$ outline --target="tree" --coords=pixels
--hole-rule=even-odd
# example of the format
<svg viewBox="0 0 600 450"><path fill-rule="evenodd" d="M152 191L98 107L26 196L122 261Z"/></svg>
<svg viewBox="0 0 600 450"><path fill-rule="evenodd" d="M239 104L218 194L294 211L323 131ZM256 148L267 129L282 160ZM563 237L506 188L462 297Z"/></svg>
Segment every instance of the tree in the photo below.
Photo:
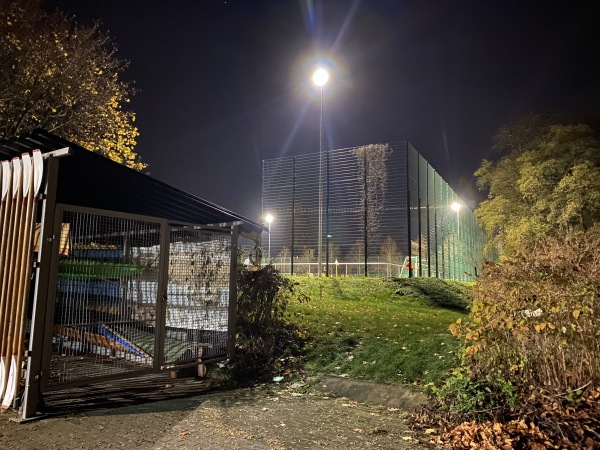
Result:
<svg viewBox="0 0 600 450"><path fill-rule="evenodd" d="M131 85L119 80L119 75L127 66L127 62L116 57L117 48L110 36L102 31L98 22L91 25L79 25L73 17L58 12L48 13L43 10L38 0L0 0L0 109L0 140L29 133L38 127L44 129L129 167L140 170L146 167L133 150L139 133L134 124L136 114L123 108L135 91Z"/></svg>
<svg viewBox="0 0 600 450"><path fill-rule="evenodd" d="M314 259L315 249L311 248L305 246L302 251L302 257L307 266L305 270L309 275L311 272L311 263L312 263Z"/></svg>
<svg viewBox="0 0 600 450"><path fill-rule="evenodd" d="M288 247L283 247L281 251L279 252L278 257L282 266L283 267L279 270L283 272L289 271L290 264L291 262L291 258L290 260L291 253Z"/></svg>
<svg viewBox="0 0 600 450"><path fill-rule="evenodd" d="M335 261L337 260L340 253L340 249L339 245L334 242L329 238L328 247L328 258L329 266L328 270L329 276L335 271ZM322 262L325 264L325 261Z"/></svg>
<svg viewBox="0 0 600 450"><path fill-rule="evenodd" d="M388 235L381 245L381 257L387 265L387 276L390 277L391 275L391 265L400 263L399 256L400 256L396 242L392 238Z"/></svg>
<svg viewBox="0 0 600 450"><path fill-rule="evenodd" d="M364 240L358 239L354 244L350 250L349 255L351 261L358 263L356 266L356 273L358 276L361 272L361 268L362 264L364 264L365 260L364 249Z"/></svg>
<svg viewBox="0 0 600 450"><path fill-rule="evenodd" d="M592 128L586 124L568 123L563 120L534 115L526 117L511 127L502 128L495 137L495 148L501 152L501 157L496 163L485 160L475 174L478 178L478 187L488 190L488 197L475 211L477 218L486 230L493 246L497 248L503 256L510 256L517 248L526 248L543 237L564 235L580 229L585 230L600 221L600 143L594 136Z"/></svg>

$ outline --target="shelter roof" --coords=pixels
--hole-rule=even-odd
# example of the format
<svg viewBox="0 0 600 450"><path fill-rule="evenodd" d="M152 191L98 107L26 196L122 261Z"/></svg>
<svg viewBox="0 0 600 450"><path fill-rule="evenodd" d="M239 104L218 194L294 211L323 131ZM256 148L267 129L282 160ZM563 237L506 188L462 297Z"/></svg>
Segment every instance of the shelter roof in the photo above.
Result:
<svg viewBox="0 0 600 450"><path fill-rule="evenodd" d="M158 180L141 172L129 168L44 130L37 130L28 136L4 141L0 145L0 159L9 159L38 148L43 154L60 149L69 148L70 154L60 160L57 193L57 202L72 205L163 218L175 223L183 223L203 225L239 224L243 235L252 239L257 238L261 231L266 231L265 227L229 210Z"/></svg>

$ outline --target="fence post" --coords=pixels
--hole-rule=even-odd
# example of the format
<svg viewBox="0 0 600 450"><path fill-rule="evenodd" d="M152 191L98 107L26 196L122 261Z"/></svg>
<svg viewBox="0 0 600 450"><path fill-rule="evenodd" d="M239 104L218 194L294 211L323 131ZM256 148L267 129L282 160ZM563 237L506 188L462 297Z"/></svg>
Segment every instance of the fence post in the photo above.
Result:
<svg viewBox="0 0 600 450"><path fill-rule="evenodd" d="M369 276L368 275L368 196L367 173L367 166L368 162L366 149L364 155L364 263L365 277Z"/></svg>
<svg viewBox="0 0 600 450"><path fill-rule="evenodd" d="M326 262L325 273L326 277L329 277L329 242L330 238L329 221L329 211L330 189L330 155L328 150L326 153L326 207L326 226L325 224L326 232Z"/></svg>
<svg viewBox="0 0 600 450"><path fill-rule="evenodd" d="M231 360L235 357L235 341L237 321L237 253L239 229L239 225L233 225L231 232L231 248L230 265L229 294L228 317L228 332L227 349L228 359Z"/></svg>
<svg viewBox="0 0 600 450"><path fill-rule="evenodd" d="M42 400L42 390L48 377L50 361L50 355L52 340L52 323L50 319L54 313L54 299L50 294L49 287L53 250L53 246L60 246L60 232L57 240L54 234L56 207L56 198L59 168L59 159L51 156L47 161L47 177L43 197L41 216L41 226L38 244L38 252L35 270L34 301L33 306L30 341L28 349L26 381L22 410L22 420L34 417L41 408Z"/></svg>
<svg viewBox="0 0 600 450"><path fill-rule="evenodd" d="M427 234L427 253L428 271L427 276L431 278L431 241L430 237L431 233L430 224L430 215L429 192L429 178L430 166L428 162L426 164L426 210L427 218L426 222Z"/></svg>
<svg viewBox="0 0 600 450"><path fill-rule="evenodd" d="M410 164L409 151L408 143L405 141L406 161L406 172L405 176L406 180L407 204L407 233L408 237L407 241L408 265L408 276L409 278L413 276L412 267L412 250L411 227L411 213L410 208L411 204L410 193L409 165Z"/></svg>
<svg viewBox="0 0 600 450"><path fill-rule="evenodd" d="M293 157L292 170L292 206L291 229L291 256L290 275L294 275L294 270L295 236L295 200L296 178L296 157Z"/></svg>
<svg viewBox="0 0 600 450"><path fill-rule="evenodd" d="M417 273L420 278L422 275L422 224L421 201L421 182L420 177L421 155L417 155L417 210L418 242L418 259L419 263Z"/></svg>

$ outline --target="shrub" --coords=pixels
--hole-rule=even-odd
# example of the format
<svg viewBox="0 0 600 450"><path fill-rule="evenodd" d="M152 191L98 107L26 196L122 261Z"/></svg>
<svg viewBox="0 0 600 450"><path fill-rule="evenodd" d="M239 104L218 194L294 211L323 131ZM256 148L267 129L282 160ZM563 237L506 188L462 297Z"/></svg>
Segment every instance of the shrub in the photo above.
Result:
<svg viewBox="0 0 600 450"><path fill-rule="evenodd" d="M229 367L229 374L234 382L246 384L258 381L269 381L275 373L285 372L299 354L305 339L305 335L286 319L286 309L291 298L295 297L302 301L307 301L308 297L293 292L297 284L281 275L271 264L257 271L239 269L237 286L238 290L236 328L236 355L234 363Z"/></svg>
<svg viewBox="0 0 600 450"><path fill-rule="evenodd" d="M468 310L472 304L473 296L473 292L471 287L463 283L435 278L427 278L415 277L413 278L400 278L394 280L399 286L395 293L400 295L417 297L428 305L440 307L453 310L464 311Z"/></svg>
<svg viewBox="0 0 600 450"><path fill-rule="evenodd" d="M596 231L571 235L565 238L548 238L537 244L532 252L520 252L514 257L499 263L488 263L477 281L474 303L467 323L458 322L452 326L453 333L466 339L465 363L470 366L474 377L499 384L510 382L520 391L522 400L528 398L535 388L543 388L545 392L557 395L570 392L589 385L600 386L600 263L600 234Z"/></svg>

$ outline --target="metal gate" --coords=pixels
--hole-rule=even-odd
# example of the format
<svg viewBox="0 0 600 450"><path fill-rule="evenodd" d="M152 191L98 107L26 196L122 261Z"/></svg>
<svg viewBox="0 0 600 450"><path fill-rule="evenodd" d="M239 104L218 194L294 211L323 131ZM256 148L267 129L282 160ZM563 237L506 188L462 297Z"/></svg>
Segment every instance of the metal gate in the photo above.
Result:
<svg viewBox="0 0 600 450"><path fill-rule="evenodd" d="M165 315L164 368L175 364L188 363L195 358L212 359L226 356L228 347L229 296L230 280L231 233L209 231L193 227L179 227L170 229L169 263L166 310Z"/></svg>
<svg viewBox="0 0 600 450"><path fill-rule="evenodd" d="M70 206L58 205L55 223L55 237L60 236L60 242L55 243L49 288L55 293L51 346L45 365L49 370L44 390L54 390L68 385L83 384L111 378L124 378L176 367L196 365L201 369L203 360L225 359L230 347L228 330L232 238L230 229L208 229L192 225L170 226L166 220Z"/></svg>

